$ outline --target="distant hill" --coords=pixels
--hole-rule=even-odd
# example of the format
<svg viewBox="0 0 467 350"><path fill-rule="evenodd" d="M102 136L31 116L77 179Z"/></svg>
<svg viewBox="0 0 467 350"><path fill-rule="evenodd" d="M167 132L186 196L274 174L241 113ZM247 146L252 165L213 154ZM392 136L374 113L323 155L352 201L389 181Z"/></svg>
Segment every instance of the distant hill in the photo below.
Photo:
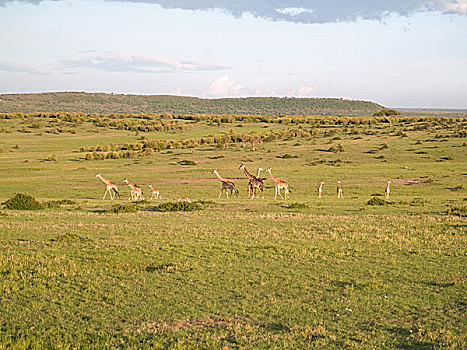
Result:
<svg viewBox="0 0 467 350"><path fill-rule="evenodd" d="M6 94L0 95L0 112L5 113L20 112L24 113L41 112L72 112L95 113L160 113L183 114L214 114L218 115L237 114L268 115L318 115L355 116L370 115L382 109L380 105L367 101L358 101L330 98L294 98L260 97L209 99L164 95L129 95L75 92L59 92L57 93L20 94Z"/></svg>

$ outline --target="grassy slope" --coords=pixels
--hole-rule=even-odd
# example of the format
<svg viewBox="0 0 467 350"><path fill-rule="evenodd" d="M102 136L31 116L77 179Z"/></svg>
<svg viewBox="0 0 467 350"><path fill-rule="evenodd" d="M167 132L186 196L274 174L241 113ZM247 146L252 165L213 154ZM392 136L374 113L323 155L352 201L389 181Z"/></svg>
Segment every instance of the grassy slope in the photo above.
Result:
<svg viewBox="0 0 467 350"><path fill-rule="evenodd" d="M30 346L64 347L69 346L155 348L199 347L218 348L292 348L326 347L383 348L465 347L466 263L465 218L445 215L447 207L465 205L465 138L435 138L435 135L451 135L455 127L447 125L425 131L405 131L409 137L395 136L407 126L397 124L389 135L387 124L359 127L360 136L337 133L341 141L320 135L311 140L293 140L262 144L256 152L232 147L226 150L207 148L165 151L146 158L97 161L83 161L78 149L84 145L134 142L140 137L128 131L106 130L96 135L86 123L76 128L76 134L45 134L45 121L30 134L16 132L27 122L17 119L0 122L14 132L0 135L1 202L16 192L27 192L41 199L74 199L78 204L39 212L1 211L0 222L0 344L22 348ZM181 196L215 201L196 213L161 213L152 211L154 204L144 204L138 214L102 214L112 204L101 200L105 187L94 176L98 172L119 183L125 176L140 184L154 183L167 201ZM246 183L238 167L243 162L252 173L257 166L272 167L275 175L288 180L293 191L289 203L273 200L273 184L268 178L265 201L247 200ZM148 138L177 138L229 132L232 124L216 126L199 123L179 134L145 133ZM215 168L238 184L240 198L217 200L220 184L210 172ZM375 193L382 193L386 179L393 179L392 206L370 207L364 204ZM336 180L343 182L345 199L340 202L335 198ZM326 181L323 200L316 199L315 189L321 179ZM314 161L338 159L349 162L337 167ZM293 202L307 204L308 208L293 211L284 207ZM336 154L323 151L340 142L345 152ZM263 124L244 124L242 131L263 130ZM178 160L196 160L197 166L179 166ZM409 205L415 197L426 202L421 206ZM277 159L286 152L298 158ZM123 197L127 199L128 189L120 184ZM43 161L54 153L59 161ZM451 190L461 184L464 190ZM380 149L383 141L389 148Z"/></svg>
<svg viewBox="0 0 467 350"><path fill-rule="evenodd" d="M212 99L203 99L192 97L170 96L158 95L154 96L132 95L123 95L96 93L66 92L68 93L16 94L8 94L0 95L0 112L73 112L96 113L149 113L200 114L244 114L267 115L370 115L381 109L380 105L372 102L325 98L236 98Z"/></svg>

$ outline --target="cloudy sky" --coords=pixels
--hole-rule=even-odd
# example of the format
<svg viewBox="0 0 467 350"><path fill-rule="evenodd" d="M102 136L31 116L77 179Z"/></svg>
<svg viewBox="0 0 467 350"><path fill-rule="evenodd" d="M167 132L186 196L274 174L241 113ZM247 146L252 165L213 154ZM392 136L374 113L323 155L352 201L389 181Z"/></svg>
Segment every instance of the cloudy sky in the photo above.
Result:
<svg viewBox="0 0 467 350"><path fill-rule="evenodd" d="M63 91L76 91L144 94L172 94L204 97L251 96L340 97L375 101L389 107L416 107L467 108L467 0L158 0L57 0L53 1L27 0L18 1L0 0L0 93Z"/></svg>

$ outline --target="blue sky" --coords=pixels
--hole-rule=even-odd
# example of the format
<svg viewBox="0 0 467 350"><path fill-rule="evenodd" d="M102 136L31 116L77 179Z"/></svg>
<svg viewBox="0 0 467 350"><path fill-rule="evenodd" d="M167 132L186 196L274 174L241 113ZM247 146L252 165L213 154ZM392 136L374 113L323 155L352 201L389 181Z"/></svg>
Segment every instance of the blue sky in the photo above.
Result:
<svg viewBox="0 0 467 350"><path fill-rule="evenodd" d="M374 101L392 107L467 108L467 0L223 0L158 0L124 1L112 0L18 1L0 0L0 93L63 91L76 91L142 94L172 94L204 97L257 96L339 97Z"/></svg>

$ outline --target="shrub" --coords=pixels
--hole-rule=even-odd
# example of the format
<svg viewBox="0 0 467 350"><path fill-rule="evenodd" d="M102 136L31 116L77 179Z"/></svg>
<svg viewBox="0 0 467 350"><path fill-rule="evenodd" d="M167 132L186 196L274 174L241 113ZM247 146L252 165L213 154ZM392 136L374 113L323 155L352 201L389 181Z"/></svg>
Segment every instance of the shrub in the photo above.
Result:
<svg viewBox="0 0 467 350"><path fill-rule="evenodd" d="M45 160L50 161L57 161L57 156L53 154L54 155L47 156L49 157Z"/></svg>
<svg viewBox="0 0 467 350"><path fill-rule="evenodd" d="M160 211L164 211L162 212L169 211L173 212L176 211L190 211L188 212L199 210L202 208L202 204L199 202L177 201L179 202L168 202L162 203L155 207Z"/></svg>
<svg viewBox="0 0 467 350"><path fill-rule="evenodd" d="M297 158L299 157L295 155L293 156L289 154L285 154L281 155L275 157L277 158L282 159L288 159Z"/></svg>
<svg viewBox="0 0 467 350"><path fill-rule="evenodd" d="M366 203L366 205L375 206L392 205L392 203L381 198L373 197Z"/></svg>
<svg viewBox="0 0 467 350"><path fill-rule="evenodd" d="M340 152L344 152L343 146L339 143L336 147L333 146L328 149L329 152L337 153Z"/></svg>
<svg viewBox="0 0 467 350"><path fill-rule="evenodd" d="M183 161L179 161L178 164L183 165L192 165L192 166L196 165L196 162L195 161L187 160L181 160Z"/></svg>
<svg viewBox="0 0 467 350"><path fill-rule="evenodd" d="M452 206L448 209L446 213L449 215L454 215L462 217L467 217L467 206L459 205L461 206Z"/></svg>
<svg viewBox="0 0 467 350"><path fill-rule="evenodd" d="M382 110L373 114L373 116L386 116L399 115L402 114L398 111L393 109L389 109L383 108Z"/></svg>
<svg viewBox="0 0 467 350"><path fill-rule="evenodd" d="M389 148L387 144L386 143L382 143L380 147L380 150Z"/></svg>
<svg viewBox="0 0 467 350"><path fill-rule="evenodd" d="M122 213L134 213L138 212L138 208L136 205L132 204L127 205L123 204L118 204L113 206L109 209L105 211L108 213L113 213L117 214Z"/></svg>
<svg viewBox="0 0 467 350"><path fill-rule="evenodd" d="M43 204L39 202L33 197L25 194L18 193L3 203L6 209L15 210L40 210L44 208Z"/></svg>
<svg viewBox="0 0 467 350"><path fill-rule="evenodd" d="M463 186L461 185L459 185L450 189L452 191L461 191L463 190Z"/></svg>
<svg viewBox="0 0 467 350"><path fill-rule="evenodd" d="M299 203L296 202L292 203L288 206L285 207L288 209L306 209L309 207L305 204L303 203Z"/></svg>

